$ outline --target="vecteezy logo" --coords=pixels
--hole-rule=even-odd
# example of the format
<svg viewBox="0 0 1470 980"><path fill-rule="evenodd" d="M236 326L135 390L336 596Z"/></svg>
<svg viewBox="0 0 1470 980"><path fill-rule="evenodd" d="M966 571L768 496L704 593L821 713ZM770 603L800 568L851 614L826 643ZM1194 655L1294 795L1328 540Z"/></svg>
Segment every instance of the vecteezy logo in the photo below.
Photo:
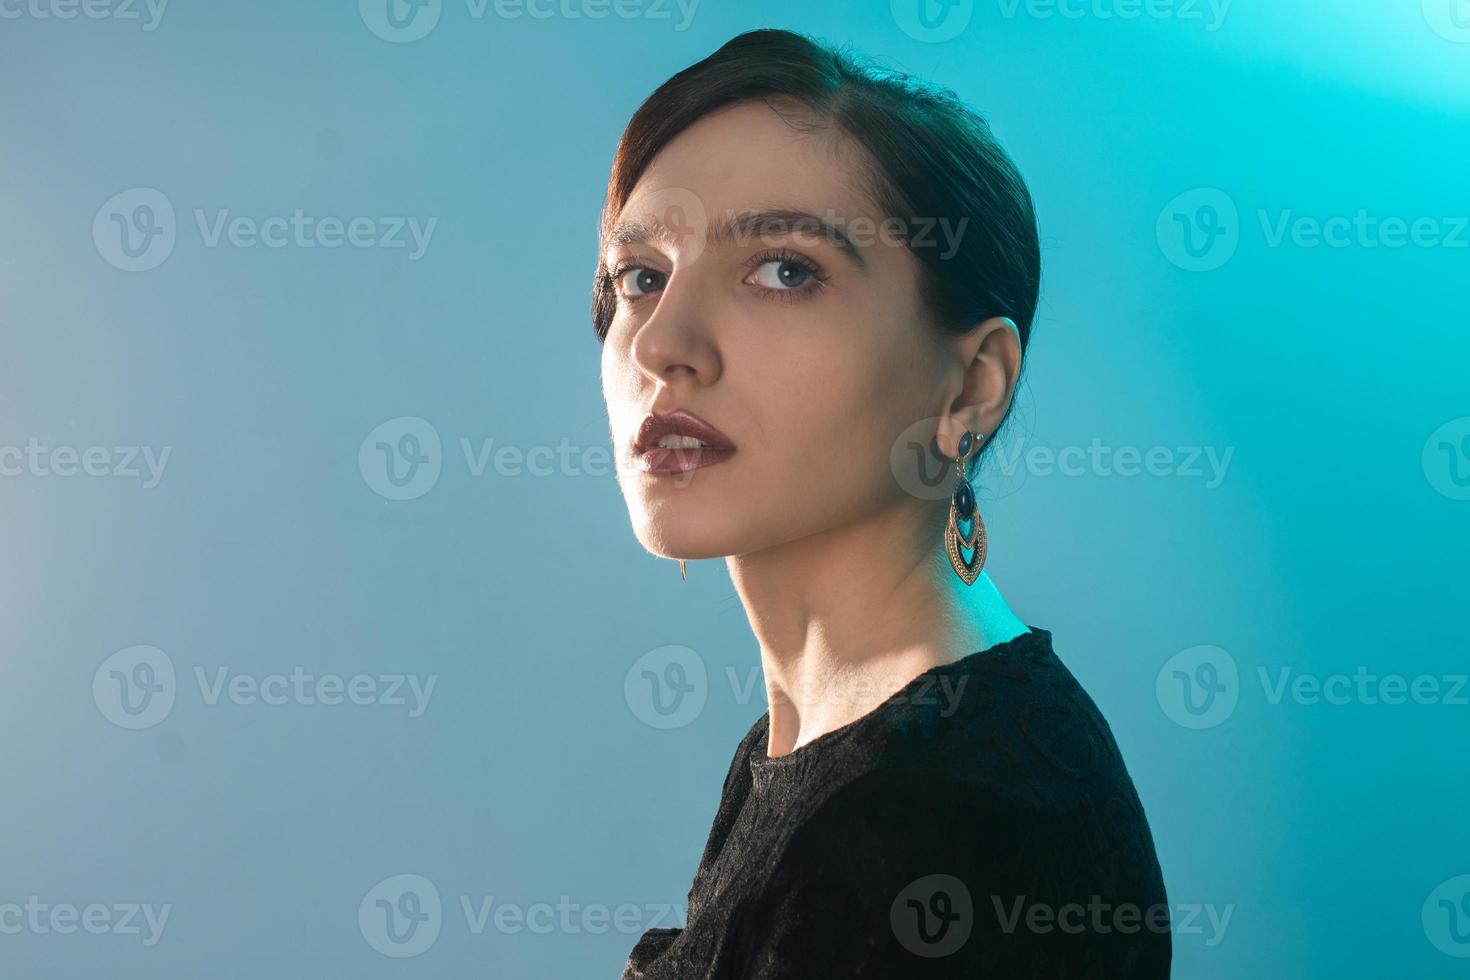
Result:
<svg viewBox="0 0 1470 980"><path fill-rule="evenodd" d="M648 651L636 660L625 675L625 700L635 716L652 727L662 729L678 728L690 723L702 712L708 693L707 672L704 662L697 652L685 646L667 645Z"/></svg>
<svg viewBox="0 0 1470 980"><path fill-rule="evenodd" d="M1436 33L1447 40L1457 43L1470 43L1470 0L1423 0L1423 10L1426 21Z"/></svg>
<svg viewBox="0 0 1470 980"><path fill-rule="evenodd" d="M359 468L364 481L373 491L390 500L410 500L424 495L437 483L442 467L442 447L440 438L434 426L424 419L412 416L401 416L384 422L372 430L362 442L359 452Z"/></svg>
<svg viewBox="0 0 1470 980"><path fill-rule="evenodd" d="M1470 500L1470 416L1447 421L1430 435L1423 448L1421 462L1426 478L1434 489L1448 498L1458 500Z"/></svg>
<svg viewBox="0 0 1470 980"><path fill-rule="evenodd" d="M137 645L120 650L108 657L96 671L93 681L94 701L105 718L114 724L127 729L142 729L157 725L170 713L176 697L176 678L172 661L161 649L147 645Z"/></svg>
<svg viewBox="0 0 1470 980"><path fill-rule="evenodd" d="M946 458L939 448L935 435L938 430L940 420L936 417L929 417L918 421L905 428L890 448L890 467L896 480L903 489L914 497L924 500L938 500L948 498L953 491L953 460Z"/></svg>
<svg viewBox="0 0 1470 980"><path fill-rule="evenodd" d="M663 187L645 194L641 192L621 211L620 222L640 222L649 232L670 239L676 247L679 264L693 263L706 248L709 223L708 212L701 198L692 191L677 187Z"/></svg>
<svg viewBox="0 0 1470 980"><path fill-rule="evenodd" d="M891 13L898 26L908 35L921 42L936 43L950 40L962 33L970 23L974 10L974 0L890 0Z"/></svg>
<svg viewBox="0 0 1470 980"><path fill-rule="evenodd" d="M969 938L974 922L972 899L966 885L960 879L944 874L932 874L916 880L904 888L895 899L890 908L890 924L897 939L909 951L921 957L934 958L950 955L960 949Z"/></svg>
<svg viewBox="0 0 1470 980"><path fill-rule="evenodd" d="M1240 691L1237 665L1229 653L1218 646L1198 645L1181 651L1170 658L1159 671L1156 680L1156 697L1165 714L1180 726L1193 729L1211 728L1223 723L1233 712L1238 703Z"/></svg>
<svg viewBox="0 0 1470 980"><path fill-rule="evenodd" d="M431 881L418 874L399 874L383 880L369 890L360 903L358 915L360 931L370 946L383 955L395 958L416 957L429 949L438 938L442 924L442 908L439 892Z"/></svg>
<svg viewBox="0 0 1470 980"><path fill-rule="evenodd" d="M1187 271L1202 272L1215 270L1226 264L1234 255L1239 245L1241 233L1238 210L1232 198L1223 191L1212 188L1200 188L1178 195L1160 212L1156 225L1156 238L1161 251L1170 262Z"/></svg>
<svg viewBox="0 0 1470 980"><path fill-rule="evenodd" d="M1459 958L1470 958L1470 875L1461 875L1443 882L1432 891L1424 903L1421 912L1422 925L1427 938L1435 948L1449 956Z"/></svg>
<svg viewBox="0 0 1470 980"><path fill-rule="evenodd" d="M92 231L94 244L101 256L110 264L123 271L140 272L155 268L169 257L176 241L176 220L172 204L162 192L153 188L138 187L119 192L103 204L94 217Z"/></svg>
<svg viewBox="0 0 1470 980"><path fill-rule="evenodd" d="M359 0L359 11L364 24L376 35L384 40L395 43L407 43L421 39L434 29L438 22L442 11L442 0Z"/></svg>

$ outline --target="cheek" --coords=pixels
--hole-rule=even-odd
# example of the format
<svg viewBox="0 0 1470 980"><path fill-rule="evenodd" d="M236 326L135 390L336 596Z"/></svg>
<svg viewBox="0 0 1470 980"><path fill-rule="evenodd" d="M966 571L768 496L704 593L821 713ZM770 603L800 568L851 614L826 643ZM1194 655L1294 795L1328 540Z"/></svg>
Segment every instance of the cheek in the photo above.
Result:
<svg viewBox="0 0 1470 980"><path fill-rule="evenodd" d="M758 366L747 372L757 380L751 395L760 419L758 437L771 451L761 454L770 464L762 467L764 479L785 485L798 481L816 499L845 495L886 473L891 407L886 401L886 387L891 369L890 353L874 343L868 324L843 323L841 329L830 332L806 331L801 340L763 349Z"/></svg>
<svg viewBox="0 0 1470 980"><path fill-rule="evenodd" d="M802 477L826 487L832 496L857 509L871 508L905 492L893 470L896 445L911 438L914 425L935 415L940 408L939 377L932 353L908 309L874 309L842 325L841 337L827 341L818 351L801 351L781 379L799 424L800 437L791 439L799 455L786 464L801 467Z"/></svg>
<svg viewBox="0 0 1470 980"><path fill-rule="evenodd" d="M608 410L616 422L619 413L628 400L630 389L629 381L631 364L625 352L613 346L611 336L602 348L599 368L603 397Z"/></svg>
<svg viewBox="0 0 1470 980"><path fill-rule="evenodd" d="M600 371L601 391L610 427L615 431L621 420L620 401L611 363L606 348L604 348L600 365ZM613 448L616 453L617 447L615 442Z"/></svg>

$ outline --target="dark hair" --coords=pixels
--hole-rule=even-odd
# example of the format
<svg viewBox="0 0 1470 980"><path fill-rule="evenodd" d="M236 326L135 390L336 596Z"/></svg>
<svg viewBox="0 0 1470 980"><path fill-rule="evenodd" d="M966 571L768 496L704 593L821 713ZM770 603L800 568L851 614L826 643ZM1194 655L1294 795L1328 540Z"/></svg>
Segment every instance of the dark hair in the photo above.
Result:
<svg viewBox="0 0 1470 980"><path fill-rule="evenodd" d="M845 52L791 31L765 29L739 34L705 59L679 72L659 87L634 113L620 140L612 166L600 230L604 240L651 159L686 127L718 109L743 101L794 102L814 114L818 125L832 124L862 145L871 157L867 190L886 216L906 222L964 221L952 251L907 244L921 265L920 286L936 325L948 333L962 333L992 316L1009 316L1017 325L1023 350L1028 341L1038 301L1040 253L1033 201L1017 168L993 136L988 122L950 91L859 60ZM615 286L599 253L591 313L597 338L604 341L616 308Z"/></svg>

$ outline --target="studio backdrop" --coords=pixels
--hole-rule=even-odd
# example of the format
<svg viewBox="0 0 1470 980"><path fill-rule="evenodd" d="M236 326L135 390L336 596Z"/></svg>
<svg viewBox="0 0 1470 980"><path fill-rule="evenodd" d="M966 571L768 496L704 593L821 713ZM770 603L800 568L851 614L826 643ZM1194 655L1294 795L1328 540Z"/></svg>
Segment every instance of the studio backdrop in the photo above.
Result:
<svg viewBox="0 0 1470 980"><path fill-rule="evenodd" d="M1106 714L1148 815L1169 897L1176 977L1452 977L1470 970L1470 702L1466 559L1470 538L1470 14L1462 0L1156 0L766 3L725 0L454 0L239 4L201 0L0 0L0 975L9 978L615 977L643 931L680 924L733 746L766 708L758 649L723 561L656 559L635 541L617 482L589 307L603 197L619 133L649 91L742 31L776 25L833 42L952 89L990 120L1033 192L1043 248L1040 305L1012 421L976 476L993 577L1024 621L1053 631L1060 655Z"/></svg>

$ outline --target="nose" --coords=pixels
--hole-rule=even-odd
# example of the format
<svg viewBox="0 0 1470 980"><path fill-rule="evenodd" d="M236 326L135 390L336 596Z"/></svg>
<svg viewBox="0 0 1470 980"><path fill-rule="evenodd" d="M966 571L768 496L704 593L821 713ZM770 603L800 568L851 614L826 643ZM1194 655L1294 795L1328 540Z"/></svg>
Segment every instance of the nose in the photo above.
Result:
<svg viewBox="0 0 1470 980"><path fill-rule="evenodd" d="M630 358L643 375L654 382L669 386L681 384L710 385L720 374L720 359L712 328L712 316L707 304L701 302L696 279L686 270L673 272L656 299L653 311L635 332L630 345Z"/></svg>

